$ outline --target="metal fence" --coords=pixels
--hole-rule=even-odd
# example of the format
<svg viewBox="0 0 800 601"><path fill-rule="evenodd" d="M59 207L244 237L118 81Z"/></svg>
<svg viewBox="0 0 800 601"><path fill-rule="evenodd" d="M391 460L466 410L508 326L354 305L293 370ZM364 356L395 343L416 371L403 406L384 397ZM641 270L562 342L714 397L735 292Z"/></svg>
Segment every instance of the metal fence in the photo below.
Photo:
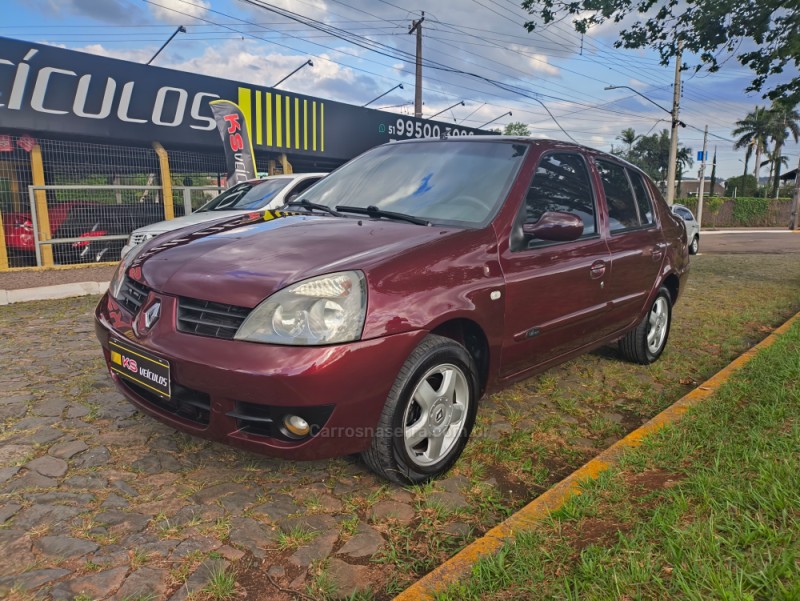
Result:
<svg viewBox="0 0 800 601"><path fill-rule="evenodd" d="M162 186L146 185L101 185L91 186L69 185L30 185L28 189L31 220L29 226L33 236L32 253L28 261L40 266L48 262L57 265L116 261L120 259L120 252L130 234L138 228L164 220L168 216L178 217L192 213L197 208L193 205L198 199L209 200L221 191L217 186L172 186L173 198L164 205ZM183 199L180 203L172 204L175 197Z"/></svg>

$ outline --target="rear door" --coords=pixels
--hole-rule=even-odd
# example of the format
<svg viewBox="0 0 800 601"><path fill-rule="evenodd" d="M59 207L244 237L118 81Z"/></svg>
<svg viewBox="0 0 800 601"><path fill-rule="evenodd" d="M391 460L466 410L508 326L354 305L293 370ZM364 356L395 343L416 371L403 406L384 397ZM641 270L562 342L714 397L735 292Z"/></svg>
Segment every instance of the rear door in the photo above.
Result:
<svg viewBox="0 0 800 601"><path fill-rule="evenodd" d="M511 378L578 348L595 339L606 310L604 287L605 274L610 262L610 255L599 226L597 196L591 182L588 164L584 156L576 151L555 151L542 156L513 229L507 250L500 255L506 283L506 312L501 377ZM556 243L524 238L521 232L523 223L535 223L545 211L562 211L576 214L584 223L584 233L578 240Z"/></svg>
<svg viewBox="0 0 800 601"><path fill-rule="evenodd" d="M647 187L640 173L612 160L595 158L595 162L602 184L608 215L609 238L608 245L611 255L611 267L607 285L610 304L608 322L615 332L634 323L655 285L665 256L666 246Z"/></svg>

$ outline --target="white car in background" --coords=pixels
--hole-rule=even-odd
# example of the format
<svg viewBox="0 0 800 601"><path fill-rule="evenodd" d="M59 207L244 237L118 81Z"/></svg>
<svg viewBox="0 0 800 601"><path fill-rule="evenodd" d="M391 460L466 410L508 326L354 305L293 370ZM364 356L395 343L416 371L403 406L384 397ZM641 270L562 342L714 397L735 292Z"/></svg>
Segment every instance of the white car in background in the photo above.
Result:
<svg viewBox="0 0 800 601"><path fill-rule="evenodd" d="M158 235L184 227L233 215L247 213L255 210L276 209L300 194L328 174L326 173L297 173L299 174L276 175L261 179L240 183L226 190L189 215L159 222L134 230L121 251L121 259L133 248Z"/></svg>
<svg viewBox="0 0 800 601"><path fill-rule="evenodd" d="M700 226L689 208L680 204L672 204L672 212L683 219L686 228L689 251L690 254L695 255L699 252L699 248Z"/></svg>

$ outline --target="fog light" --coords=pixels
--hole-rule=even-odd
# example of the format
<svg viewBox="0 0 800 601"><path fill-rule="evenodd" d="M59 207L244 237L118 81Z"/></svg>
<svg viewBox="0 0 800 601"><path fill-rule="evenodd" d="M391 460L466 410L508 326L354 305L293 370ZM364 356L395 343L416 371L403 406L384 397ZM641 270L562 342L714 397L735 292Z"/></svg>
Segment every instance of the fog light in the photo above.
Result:
<svg viewBox="0 0 800 601"><path fill-rule="evenodd" d="M307 436L310 431L310 427L307 421L299 416L295 415L286 415L283 420L283 424L287 431L294 436L303 437Z"/></svg>

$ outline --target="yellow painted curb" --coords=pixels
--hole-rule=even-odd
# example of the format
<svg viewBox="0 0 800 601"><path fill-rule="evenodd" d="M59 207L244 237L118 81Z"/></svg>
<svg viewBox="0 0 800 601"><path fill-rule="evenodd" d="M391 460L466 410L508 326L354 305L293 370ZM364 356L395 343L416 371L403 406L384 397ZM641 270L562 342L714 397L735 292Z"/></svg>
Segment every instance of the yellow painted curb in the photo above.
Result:
<svg viewBox="0 0 800 601"><path fill-rule="evenodd" d="M568 499L580 493L581 483L594 479L615 464L624 450L640 445L643 439L666 425L676 422L691 408L710 396L736 372L746 365L758 352L770 346L800 318L800 313L797 313L761 342L749 349L709 379L637 429L633 431L561 481L503 522L463 549L458 553L395 597L395 601L419 601L433 599L433 594L468 576L473 566L480 558L494 553L519 532L531 529L551 513L563 506Z"/></svg>

